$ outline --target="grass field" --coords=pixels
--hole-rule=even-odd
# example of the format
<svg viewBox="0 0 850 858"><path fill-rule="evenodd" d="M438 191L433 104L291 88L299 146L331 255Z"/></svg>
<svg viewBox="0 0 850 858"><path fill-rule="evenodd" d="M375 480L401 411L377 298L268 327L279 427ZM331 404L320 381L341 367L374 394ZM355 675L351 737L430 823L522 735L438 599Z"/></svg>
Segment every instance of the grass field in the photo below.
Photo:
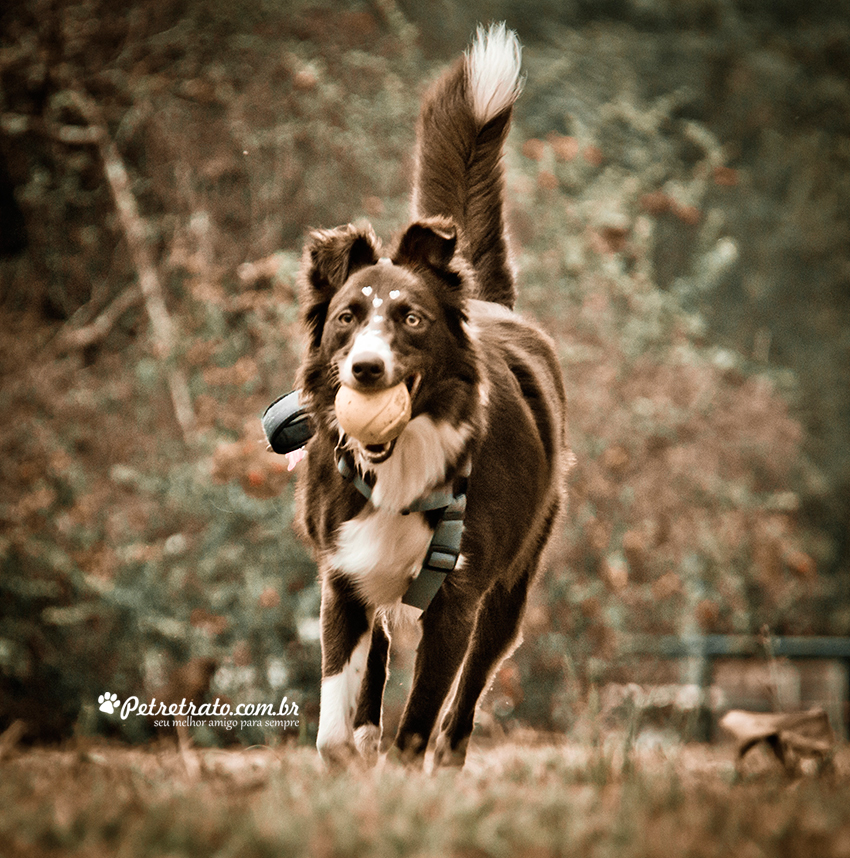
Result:
<svg viewBox="0 0 850 858"><path fill-rule="evenodd" d="M830 774L790 780L765 761L743 774L736 772L730 750L687 745L673 750L619 754L572 745L546 746L516 742L493 748L472 747L465 770L425 774L390 762L370 771L324 771L314 750L292 746L231 751L191 751L181 756L170 744L142 750L97 744L72 750L40 749L21 751L0 764L0 855L9 858L61 855L86 856L314 856L318 858L385 856L455 856L459 858L585 856L737 856L850 857L850 754L842 747Z"/></svg>

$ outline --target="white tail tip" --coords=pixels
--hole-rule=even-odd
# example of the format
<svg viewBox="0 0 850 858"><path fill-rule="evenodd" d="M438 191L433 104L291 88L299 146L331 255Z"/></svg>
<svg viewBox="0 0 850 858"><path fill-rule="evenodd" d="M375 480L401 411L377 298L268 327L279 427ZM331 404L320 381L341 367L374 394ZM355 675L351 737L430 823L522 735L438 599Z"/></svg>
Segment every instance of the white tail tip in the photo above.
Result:
<svg viewBox="0 0 850 858"><path fill-rule="evenodd" d="M515 33L502 22L486 28L479 26L475 39L466 54L466 70L474 117L483 125L512 105L520 94L523 82L520 76L521 66L521 47Z"/></svg>

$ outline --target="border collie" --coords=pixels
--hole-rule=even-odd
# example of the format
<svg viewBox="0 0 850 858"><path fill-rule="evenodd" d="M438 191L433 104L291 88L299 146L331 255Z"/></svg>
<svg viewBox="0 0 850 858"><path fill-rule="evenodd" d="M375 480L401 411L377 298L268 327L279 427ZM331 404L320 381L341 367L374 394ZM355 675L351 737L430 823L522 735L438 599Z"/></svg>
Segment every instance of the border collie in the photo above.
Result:
<svg viewBox="0 0 850 858"><path fill-rule="evenodd" d="M437 492L465 487L466 504L459 558L420 617L421 633L411 688L394 743L403 760L421 763L436 722L450 695L434 750L434 763L463 765L477 703L499 663L515 646L528 591L563 503L567 457L564 386L553 342L534 325L512 312L516 293L505 233L502 152L520 85L520 43L502 24L479 30L469 50L425 95L418 124L412 222L386 252L368 224L312 232L305 249L299 279L302 318L308 345L298 376L301 400L314 426L298 491L298 528L315 552L321 581L322 683L317 747L325 761L344 760L356 754L374 763L381 747L382 698L387 675L391 621L405 591L420 569L441 516L438 510L415 511L419 500ZM387 388L405 382L412 398L412 417L396 440L369 446L345 435L336 419L334 401L341 384L363 391ZM358 475L360 488L340 472L341 454Z"/></svg>

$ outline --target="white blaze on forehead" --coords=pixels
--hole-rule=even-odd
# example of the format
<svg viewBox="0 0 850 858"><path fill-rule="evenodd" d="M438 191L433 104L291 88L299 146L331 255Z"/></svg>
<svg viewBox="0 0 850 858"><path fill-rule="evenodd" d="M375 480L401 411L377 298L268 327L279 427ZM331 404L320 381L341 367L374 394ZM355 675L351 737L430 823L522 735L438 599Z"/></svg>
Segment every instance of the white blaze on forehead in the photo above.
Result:
<svg viewBox="0 0 850 858"><path fill-rule="evenodd" d="M394 371L394 359L392 350L381 329L374 325L382 317L373 317L369 326L357 334L350 350L340 369L341 380L345 385L352 386L356 383L353 373L353 365L366 354L375 354L383 360L387 377L392 378Z"/></svg>

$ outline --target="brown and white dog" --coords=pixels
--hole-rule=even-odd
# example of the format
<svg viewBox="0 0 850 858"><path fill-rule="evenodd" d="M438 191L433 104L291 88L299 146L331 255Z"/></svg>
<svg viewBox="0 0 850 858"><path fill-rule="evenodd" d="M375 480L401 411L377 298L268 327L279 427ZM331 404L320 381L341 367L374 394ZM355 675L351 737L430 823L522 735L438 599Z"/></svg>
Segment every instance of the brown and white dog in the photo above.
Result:
<svg viewBox="0 0 850 858"><path fill-rule="evenodd" d="M321 579L322 685L317 747L325 760L344 759L356 752L374 762L380 746L382 700L388 665L390 618L424 559L440 513L408 511L417 500L468 477L461 557L421 616L422 634L411 689L394 743L405 759L422 758L441 710L454 687L434 751L437 764L463 764L477 703L497 667L516 642L527 593L562 505L566 465L565 396L560 367L550 338L512 311L516 293L504 231L502 150L520 87L520 48L515 34L498 25L479 32L469 51L426 93L418 126L412 222L387 254L368 225L314 231L305 250L300 277L300 301L309 344L297 379L314 427L299 488L299 527L315 550ZM395 441L370 447L346 436L338 425L333 402L341 384L364 391L391 387L404 381L412 396L412 418ZM337 458L343 450L372 491L369 498L339 474Z"/></svg>

